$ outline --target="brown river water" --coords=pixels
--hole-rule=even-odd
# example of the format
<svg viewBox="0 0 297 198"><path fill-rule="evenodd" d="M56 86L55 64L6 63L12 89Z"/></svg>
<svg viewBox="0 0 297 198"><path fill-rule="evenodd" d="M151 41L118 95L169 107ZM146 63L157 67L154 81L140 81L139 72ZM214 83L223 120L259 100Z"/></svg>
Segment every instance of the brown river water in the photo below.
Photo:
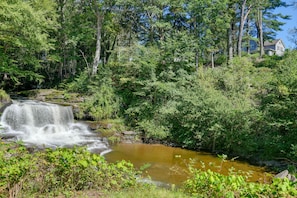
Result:
<svg viewBox="0 0 297 198"><path fill-rule="evenodd" d="M242 161L229 159L223 160L216 156L209 154L210 153L192 151L180 148L170 147L158 144L119 144L112 146L112 151L104 155L108 162L114 162L124 160L131 162L138 169L144 169L143 176L151 178L154 181L163 182L161 183L180 185L190 176L188 169L189 165L199 169L206 170L210 169L211 170L226 175L230 174L230 169L237 173L248 177L248 181L259 182L268 182L271 178L271 174L265 172L265 168L254 166Z"/></svg>

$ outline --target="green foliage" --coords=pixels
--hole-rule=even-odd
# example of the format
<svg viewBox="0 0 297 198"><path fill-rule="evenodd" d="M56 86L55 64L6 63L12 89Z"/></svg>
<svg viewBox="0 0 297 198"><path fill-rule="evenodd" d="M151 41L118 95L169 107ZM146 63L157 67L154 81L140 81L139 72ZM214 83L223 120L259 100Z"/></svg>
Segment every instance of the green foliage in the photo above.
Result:
<svg viewBox="0 0 297 198"><path fill-rule="evenodd" d="M90 118L93 120L99 120L111 118L117 118L120 110L121 99L116 93L116 91L110 78L111 75L109 69L102 69L102 72L97 76L91 78L87 72L81 73L78 77L74 79L74 81L66 85L67 91L72 92L77 92L81 93L85 95L85 100L80 105L80 110ZM83 116L82 113L78 116Z"/></svg>
<svg viewBox="0 0 297 198"><path fill-rule="evenodd" d="M190 169L193 175L192 177L185 182L184 189L187 192L192 196L199 197L231 197L229 198L238 197L296 197L297 195L296 184L286 179L283 180L278 178L273 180L272 184L255 183L251 182L247 182L245 177L238 175L231 174L227 176L222 175L218 173L210 171L211 170L203 171L195 169Z"/></svg>
<svg viewBox="0 0 297 198"><path fill-rule="evenodd" d="M280 61L279 61L275 70L274 71L274 77L267 85L267 93L262 96L262 101L261 108L265 115L265 128L267 136L270 140L267 146L270 151L280 156L284 155L290 157L291 144L295 144L296 132L297 134L296 128L297 124L296 119L296 103L297 105L296 97L297 83L296 79L297 75L297 61L296 63L297 53L295 52L291 52ZM286 142L286 144L280 143L282 142Z"/></svg>
<svg viewBox="0 0 297 198"><path fill-rule="evenodd" d="M166 41L161 42L161 53L162 65L159 66L157 71L161 73L162 72L168 72L168 69L178 75L177 71L181 69L190 72L195 70L195 67L193 63L193 59L195 56L195 50L194 50L197 46L195 38L194 36L187 34L189 33L185 31L181 31L177 32L177 30L167 37Z"/></svg>
<svg viewBox="0 0 297 198"><path fill-rule="evenodd" d="M120 98L116 96L113 88L109 85L104 83L98 89L98 91L91 96L85 100L85 102L80 105L82 110L82 111L86 112L89 116L95 120L98 120L110 118L116 118L119 110L120 102Z"/></svg>
<svg viewBox="0 0 297 198"><path fill-rule="evenodd" d="M256 62L256 66L259 67L275 68L276 68L277 64L283 57L274 55L275 56L266 56L265 59L262 60L258 62Z"/></svg>
<svg viewBox="0 0 297 198"><path fill-rule="evenodd" d="M47 149L44 151L38 151L30 154L25 147L13 144L9 144L1 142L0 147L0 167L1 171L0 176L0 191L1 197L7 197L8 194L18 196L17 194L21 195L48 194L58 193L60 191L75 191L91 189L102 190L114 190L131 187L136 185L136 177L137 173L134 169L132 164L124 161L121 161L114 164L108 164L104 159L104 158L96 154L92 154L84 148L72 148L74 149L59 148L55 150Z"/></svg>
<svg viewBox="0 0 297 198"><path fill-rule="evenodd" d="M0 74L2 79L4 76L3 86L10 88L13 88L10 83L14 83L14 86L19 85L23 85L30 82L36 85L40 84L43 80L43 76L37 72L44 60L41 59L42 54L46 54L49 50L53 49L52 41L50 38L50 34L57 28L57 24L55 10L55 2L46 0L40 1L7 1L5 0L0 2L0 19L2 22L0 26L0 56L1 60L0 67Z"/></svg>
<svg viewBox="0 0 297 198"><path fill-rule="evenodd" d="M72 92L77 92L85 94L87 94L89 93L90 85L90 77L87 71L83 71L85 72L81 72L76 78L74 78L72 82L66 84L66 87L67 91Z"/></svg>
<svg viewBox="0 0 297 198"><path fill-rule="evenodd" d="M30 171L35 171L35 165L32 157L23 145L11 145L0 141L0 197L9 195L11 197L15 197L22 188L25 182L26 178Z"/></svg>
<svg viewBox="0 0 297 198"><path fill-rule="evenodd" d="M131 1L80 1L22 0L9 1L0 2L0 47L0 69L1 87L21 89L43 86L49 87L61 81L60 88L64 88L69 92L77 92L84 95L84 101L79 105L80 111L77 117L97 120L122 117L128 126L144 134L146 138L166 139L184 147L195 149L204 149L242 155L246 157L255 156L289 155L296 141L296 75L296 52L287 53L284 57L266 57L258 59L256 54L241 58L235 57L227 63L226 55L228 50L226 33L229 28L238 24L240 2L227 0L217 1L206 0L180 1L148 1L143 3ZM102 14L102 24L100 46L100 59L97 76L90 76L91 65L96 47L96 37L94 25L97 21L95 12ZM250 17L255 17L258 6L262 6L268 20L273 22L269 28L276 29L280 26L270 15L270 10L283 5L283 1L262 1L251 7ZM220 67L209 68L210 53L219 56ZM72 96L65 92L64 99ZM238 35L229 35L236 40Z"/></svg>
<svg viewBox="0 0 297 198"><path fill-rule="evenodd" d="M256 108L259 102L257 94L264 89L264 85L272 78L272 73L270 69L256 68L249 58L234 58L230 65L212 70L209 69L201 70L197 76L193 67L190 70L186 61L174 62L174 56L166 55L168 50L160 53L162 56L148 54L149 50L157 51L153 48L149 49L140 46L134 52L128 53L132 61L127 62L125 73L121 73L119 82L122 95L126 108L125 114L127 123L131 126L136 128L144 133L145 137L150 138L162 139L166 138L176 143L181 146L193 149L201 148L214 151L218 150L235 154L239 154L249 156L253 153L256 153L262 140L258 138L259 130L263 127L262 123L263 117L262 112ZM165 50L175 43L170 40L169 44L163 43Z"/></svg>
<svg viewBox="0 0 297 198"><path fill-rule="evenodd" d="M169 132L167 127L162 125L158 123L155 122L157 122L156 119L152 119L154 120L143 120L138 123L138 129L142 131L145 131L145 135L147 138L151 138L164 139L168 137L169 136Z"/></svg>

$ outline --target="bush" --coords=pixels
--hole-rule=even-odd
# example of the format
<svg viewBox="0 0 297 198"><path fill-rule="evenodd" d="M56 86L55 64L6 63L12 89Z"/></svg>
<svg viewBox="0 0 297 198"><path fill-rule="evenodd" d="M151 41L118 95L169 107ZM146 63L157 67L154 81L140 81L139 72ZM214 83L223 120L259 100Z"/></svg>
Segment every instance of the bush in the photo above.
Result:
<svg viewBox="0 0 297 198"><path fill-rule="evenodd" d="M291 182L287 179L282 180L278 178L273 180L272 184L255 183L246 181L245 177L239 175L231 174L227 176L222 175L218 173L210 171L211 170L203 171L195 169L190 169L193 175L191 178L186 181L184 187L184 191L195 197L259 197L297 197L296 183Z"/></svg>
<svg viewBox="0 0 297 198"><path fill-rule="evenodd" d="M91 96L87 98L85 102L80 105L83 111L89 115L93 120L97 120L112 118L117 118L117 114L119 113L120 101L120 97L117 96L113 88L107 84L104 84L97 88L97 92L95 93Z"/></svg>
<svg viewBox="0 0 297 198"><path fill-rule="evenodd" d="M5 197L20 194L28 196L35 194L54 194L59 192L76 191L92 189L101 190L115 190L135 186L137 173L134 169L132 164L124 161L113 164L108 164L102 157L97 154L93 154L89 152L84 148L76 148L70 149L64 148L52 149L48 149L30 154L25 147L21 145L1 143L0 148L0 182L0 197Z"/></svg>
<svg viewBox="0 0 297 198"><path fill-rule="evenodd" d="M11 197L15 197L22 188L23 184L24 184L28 174L35 171L35 168L32 156L28 152L25 147L17 144L10 144L4 143L0 141L0 193L0 197L7 197L8 194L10 198Z"/></svg>

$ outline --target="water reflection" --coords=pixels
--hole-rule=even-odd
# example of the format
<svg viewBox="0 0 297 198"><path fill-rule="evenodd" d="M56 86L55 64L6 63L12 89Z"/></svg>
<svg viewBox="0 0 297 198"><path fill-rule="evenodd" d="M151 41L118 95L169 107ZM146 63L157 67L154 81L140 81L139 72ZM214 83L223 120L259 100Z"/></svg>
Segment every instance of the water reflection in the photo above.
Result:
<svg viewBox="0 0 297 198"><path fill-rule="evenodd" d="M254 166L244 162L228 160L223 160L207 153L191 151L185 149L169 147L157 144L118 144L112 147L112 152L106 154L105 157L107 161L112 162L123 160L129 161L134 164L135 168L144 169L144 176L150 176L152 180L179 185L188 178L189 174L188 167L190 165L196 168L215 171L227 175L231 169L235 172L239 172L247 176L249 181L253 181L264 182L269 180L269 176L265 172L265 168Z"/></svg>

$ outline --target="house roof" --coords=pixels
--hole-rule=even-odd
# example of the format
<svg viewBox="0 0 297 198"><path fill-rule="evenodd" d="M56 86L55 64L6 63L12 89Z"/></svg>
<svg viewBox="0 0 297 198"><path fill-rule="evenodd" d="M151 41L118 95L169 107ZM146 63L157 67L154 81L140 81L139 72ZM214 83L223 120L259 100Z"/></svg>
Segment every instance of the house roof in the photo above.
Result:
<svg viewBox="0 0 297 198"><path fill-rule="evenodd" d="M276 45L277 42L281 41L284 47L284 44L281 39L275 39L277 40L272 40L266 41L264 42L264 46L271 46Z"/></svg>

